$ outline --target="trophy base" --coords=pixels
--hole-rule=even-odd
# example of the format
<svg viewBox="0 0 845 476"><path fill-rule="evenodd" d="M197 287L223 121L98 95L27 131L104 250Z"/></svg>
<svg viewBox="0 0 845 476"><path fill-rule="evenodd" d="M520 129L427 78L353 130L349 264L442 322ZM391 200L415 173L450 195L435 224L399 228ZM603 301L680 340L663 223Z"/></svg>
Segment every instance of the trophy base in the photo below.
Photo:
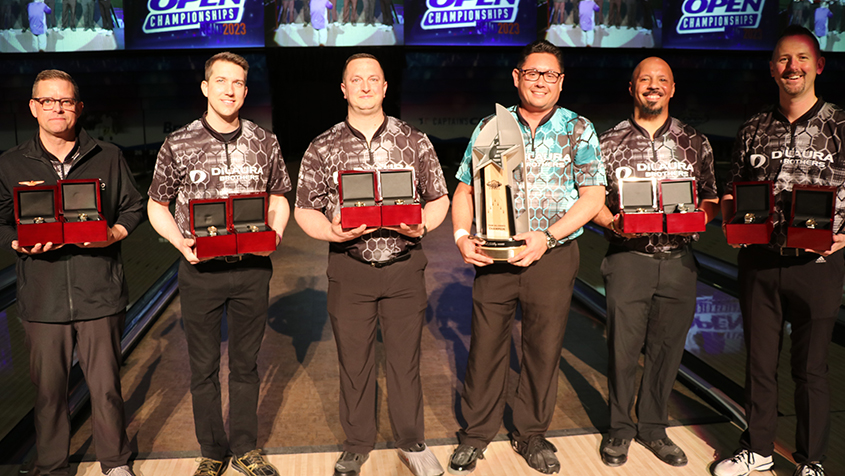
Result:
<svg viewBox="0 0 845 476"><path fill-rule="evenodd" d="M525 247L525 240L485 240L485 244L478 246L485 254L495 261L506 261L520 253Z"/></svg>

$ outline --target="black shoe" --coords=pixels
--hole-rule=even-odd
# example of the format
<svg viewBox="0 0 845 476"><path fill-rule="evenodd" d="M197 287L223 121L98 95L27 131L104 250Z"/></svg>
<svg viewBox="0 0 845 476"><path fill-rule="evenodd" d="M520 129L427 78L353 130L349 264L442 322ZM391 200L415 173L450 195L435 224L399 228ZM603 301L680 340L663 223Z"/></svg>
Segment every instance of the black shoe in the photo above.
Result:
<svg viewBox="0 0 845 476"><path fill-rule="evenodd" d="M676 445L667 437L658 440L646 441L637 436L636 441L647 448L659 458L663 462L672 466L683 466L687 464L688 460L682 449Z"/></svg>
<svg viewBox="0 0 845 476"><path fill-rule="evenodd" d="M613 467L617 467L626 463L628 458L628 452L631 441L630 439L613 438L608 435L602 442L600 448L600 455L603 463L608 466Z"/></svg>
<svg viewBox="0 0 845 476"><path fill-rule="evenodd" d="M336 462L335 467L334 476L358 476L362 465L368 460L368 454L362 454L344 451Z"/></svg>
<svg viewBox="0 0 845 476"><path fill-rule="evenodd" d="M449 461L448 472L453 475L462 476L467 475L475 470L477 459L484 459L484 449L480 450L473 446L466 444L460 444L454 451Z"/></svg>
<svg viewBox="0 0 845 476"><path fill-rule="evenodd" d="M243 474L249 476L279 476L274 466L267 462L259 449L255 449L246 453L241 456L233 456L231 460L231 465L234 469Z"/></svg>
<svg viewBox="0 0 845 476"><path fill-rule="evenodd" d="M511 443L514 450L525 458L528 465L532 468L544 474L551 474L560 472L560 464L554 453L557 452L556 447L541 435L533 435L526 441L521 443L516 440L512 439Z"/></svg>

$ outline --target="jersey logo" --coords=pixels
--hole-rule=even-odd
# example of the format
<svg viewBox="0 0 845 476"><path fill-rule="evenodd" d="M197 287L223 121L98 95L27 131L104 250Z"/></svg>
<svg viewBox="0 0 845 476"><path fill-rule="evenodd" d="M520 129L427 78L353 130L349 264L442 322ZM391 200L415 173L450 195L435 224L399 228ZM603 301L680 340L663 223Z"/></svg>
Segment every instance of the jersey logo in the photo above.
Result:
<svg viewBox="0 0 845 476"><path fill-rule="evenodd" d="M751 154L749 161L751 166L755 168L761 168L766 165L768 160L766 156L762 154Z"/></svg>
<svg viewBox="0 0 845 476"><path fill-rule="evenodd" d="M617 180L624 180L633 175L633 169L627 166L619 167L615 170L615 173Z"/></svg>
<svg viewBox="0 0 845 476"><path fill-rule="evenodd" d="M196 184L198 183L205 182L209 175L205 171L199 170L192 170L189 174L190 179L192 183Z"/></svg>
<svg viewBox="0 0 845 476"><path fill-rule="evenodd" d="M18 185L31 186L36 186L44 183L44 181L22 181L18 183L20 184Z"/></svg>

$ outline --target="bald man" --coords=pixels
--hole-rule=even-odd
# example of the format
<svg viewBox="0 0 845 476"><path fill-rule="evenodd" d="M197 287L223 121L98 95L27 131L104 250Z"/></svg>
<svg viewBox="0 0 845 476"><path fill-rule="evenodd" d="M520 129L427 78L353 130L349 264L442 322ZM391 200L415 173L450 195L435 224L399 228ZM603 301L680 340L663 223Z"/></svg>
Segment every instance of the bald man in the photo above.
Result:
<svg viewBox="0 0 845 476"><path fill-rule="evenodd" d="M688 462L685 453L667 437L668 401L680 364L687 332L695 315L697 272L690 244L698 239L698 234L625 234L621 232L619 194L619 180L626 177L655 178L696 178L699 206L705 213L707 222L718 213L718 198L715 181L712 149L706 137L691 127L669 115L668 105L675 92L673 74L668 64L660 58L653 57L643 60L635 69L628 87L635 106L633 115L601 135L600 143L608 180L606 205L593 221L606 228L609 249L601 267L606 286L609 360L608 380L610 415L610 429L600 448L602 461L609 466L620 466L626 462L630 443L634 439L650 450L662 461L673 466L683 466ZM645 344L645 361L637 404L638 423L632 421L631 410L634 402L639 354Z"/></svg>

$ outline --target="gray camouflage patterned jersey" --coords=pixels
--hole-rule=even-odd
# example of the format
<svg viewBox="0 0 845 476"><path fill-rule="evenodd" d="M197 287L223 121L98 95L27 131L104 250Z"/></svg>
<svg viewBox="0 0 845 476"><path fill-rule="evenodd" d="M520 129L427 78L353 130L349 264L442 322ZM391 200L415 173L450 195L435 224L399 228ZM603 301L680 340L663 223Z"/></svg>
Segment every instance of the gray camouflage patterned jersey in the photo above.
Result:
<svg viewBox="0 0 845 476"><path fill-rule="evenodd" d="M448 191L440 164L432 145L425 134L401 120L386 115L385 121L374 135L369 146L364 136L345 121L337 124L313 140L302 159L297 188L296 208L321 210L330 221L340 211L337 178L339 170L369 170L414 167L416 175L416 188L423 201L430 201L447 195ZM355 259L368 262L382 262L398 257L419 242L391 230L379 229L372 233L344 243L331 243L332 250L347 253Z"/></svg>
<svg viewBox="0 0 845 476"><path fill-rule="evenodd" d="M732 182L766 180L774 181L775 206L774 229L768 248L775 250L785 246L788 221L791 210L792 185L820 185L837 187L836 201L833 228L834 232L840 232L845 218L845 151L845 111L833 104L825 102L820 98L810 110L792 124L773 106L754 116L745 123L740 130L734 145L731 174L724 192L732 193Z"/></svg>
<svg viewBox="0 0 845 476"><path fill-rule="evenodd" d="M246 119L240 118L240 127L229 143L208 125L203 117L174 132L167 137L159 152L148 197L158 202L166 203L176 199L176 222L184 237L191 237L188 201L196 199L226 198L231 194L266 192L272 194L283 194L291 190L292 186L283 160L278 142L274 134Z"/></svg>
<svg viewBox="0 0 845 476"><path fill-rule="evenodd" d="M619 213L619 180L630 177L663 179L696 178L698 201L718 198L714 172L714 160L711 146L707 138L695 129L677 119L670 117L651 139L648 132L635 123L633 116L600 135L602 155L607 167L608 186L607 191L607 207L614 215ZM611 244L630 250L648 253L663 252L681 248L698 239L698 235L687 236L662 233L651 233L641 237L626 239L608 230L604 233Z"/></svg>

